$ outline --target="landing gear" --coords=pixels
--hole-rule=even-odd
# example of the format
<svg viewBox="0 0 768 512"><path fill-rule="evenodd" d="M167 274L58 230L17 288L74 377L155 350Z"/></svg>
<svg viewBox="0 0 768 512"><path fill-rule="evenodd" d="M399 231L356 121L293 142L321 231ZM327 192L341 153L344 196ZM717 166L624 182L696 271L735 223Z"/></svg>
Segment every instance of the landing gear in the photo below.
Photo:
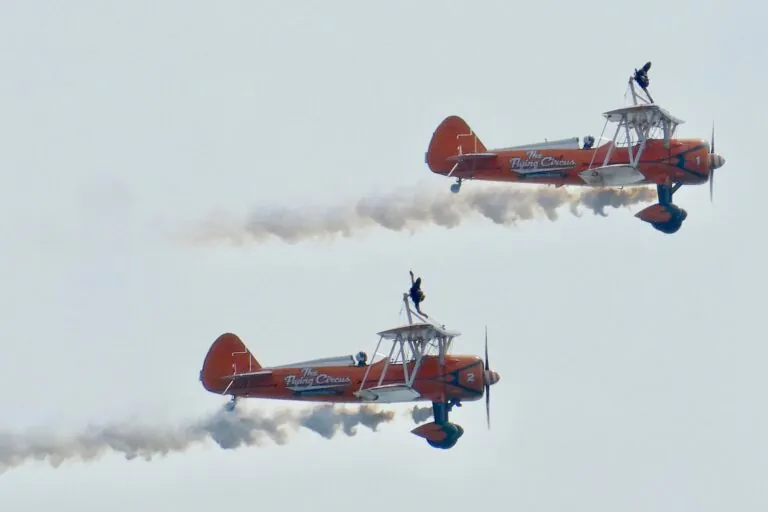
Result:
<svg viewBox="0 0 768 512"><path fill-rule="evenodd" d="M459 425L449 422L448 418L448 414L454 406L461 407L461 402L457 399L452 399L448 402L443 403L437 402L433 402L433 411L434 423L440 426L441 430L445 433L445 437L439 441L435 440L427 439L428 444L434 448L445 449L449 449L453 447L464 433L464 429Z"/></svg>
<svg viewBox="0 0 768 512"><path fill-rule="evenodd" d="M434 448L445 449L450 449L455 445L464 432L463 428L459 425L451 423L446 423L443 427L446 436L442 441L434 441L427 439L428 444Z"/></svg>
<svg viewBox="0 0 768 512"><path fill-rule="evenodd" d="M672 186L662 185L657 185L657 193L659 200L659 204L663 206L670 215L669 219L665 221L651 223L654 228L666 234L672 234L677 232L681 227L683 222L687 217L687 212L683 209L677 206L672 203L672 198L674 194L680 187L681 183L676 183Z"/></svg>
<svg viewBox="0 0 768 512"><path fill-rule="evenodd" d="M224 406L225 410L229 412L230 412L234 411L237 404L237 397L233 395L229 402Z"/></svg>
<svg viewBox="0 0 768 512"><path fill-rule="evenodd" d="M681 227L683 222L687 217L687 213L685 210L678 207L675 205L671 204L666 207L670 212L671 216L670 220L663 222L656 222L651 225L656 229L666 234L675 234Z"/></svg>
<svg viewBox="0 0 768 512"><path fill-rule="evenodd" d="M672 203L673 194L681 187L682 183L676 183L671 186L667 185L657 185L658 203L648 207L635 215L644 221L649 223L658 231L668 234L676 233L681 227L688 214L685 210Z"/></svg>
<svg viewBox="0 0 768 512"><path fill-rule="evenodd" d="M452 184L450 188L451 192L455 193L459 193L461 188L462 180L461 178L457 178L456 183Z"/></svg>

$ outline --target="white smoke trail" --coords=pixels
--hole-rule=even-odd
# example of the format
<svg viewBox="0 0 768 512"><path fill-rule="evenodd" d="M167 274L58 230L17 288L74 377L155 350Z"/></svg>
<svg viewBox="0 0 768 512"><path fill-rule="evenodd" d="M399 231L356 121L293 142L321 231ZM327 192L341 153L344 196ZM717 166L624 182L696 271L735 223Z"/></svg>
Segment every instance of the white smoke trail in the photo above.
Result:
<svg viewBox="0 0 768 512"><path fill-rule="evenodd" d="M234 449L244 446L260 445L267 439L281 445L288 443L290 430L295 431L302 427L313 431L327 439L333 438L340 429L346 436L355 436L359 424L376 432L381 423L393 421L394 415L393 411L379 411L369 406L347 409L328 404L300 411L282 410L270 417L255 411L248 411L240 405L232 412L222 409L193 423L175 427L153 427L122 424L89 428L77 435L37 434L13 434L0 432L0 473L30 461L47 461L54 467L58 467L67 460L93 460L108 453L121 453L129 460L140 457L146 460L164 456L174 452L183 452L193 446L211 440L224 449Z"/></svg>
<svg viewBox="0 0 768 512"><path fill-rule="evenodd" d="M262 241L274 236L287 243L296 243L307 239L339 236L350 237L366 229L376 226L395 231L412 231L430 224L453 229L466 217L479 214L498 224L507 225L543 216L554 222L558 218L557 209L567 205L574 216L581 216L581 207L592 211L596 215L606 216L606 207L618 208L655 200L655 191L651 188L643 187L623 189L578 189L531 187L495 186L485 187L471 186L455 195L445 190L414 189L397 191L384 196L364 198L356 203L317 210L290 208L258 208L245 219L211 218L191 234L192 241L198 243L226 240L240 244L249 240Z"/></svg>
<svg viewBox="0 0 768 512"><path fill-rule="evenodd" d="M415 405L407 411L414 422L414 423L418 424L423 423L433 417L433 406L421 406Z"/></svg>

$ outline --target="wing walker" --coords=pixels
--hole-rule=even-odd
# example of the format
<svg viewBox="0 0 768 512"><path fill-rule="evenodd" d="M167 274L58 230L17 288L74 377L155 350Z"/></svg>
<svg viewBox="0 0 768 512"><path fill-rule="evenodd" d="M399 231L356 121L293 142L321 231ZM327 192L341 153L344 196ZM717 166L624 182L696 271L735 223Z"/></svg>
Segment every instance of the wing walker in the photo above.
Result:
<svg viewBox="0 0 768 512"><path fill-rule="evenodd" d="M352 355L308 360L285 365L265 367L260 364L237 335L224 332L211 346L204 361L200 379L205 389L213 393L232 396L228 407L233 410L239 398L258 398L312 402L388 404L395 403L432 402L433 420L412 430L415 435L425 438L431 447L446 449L453 447L464 432L462 427L449 421L449 413L464 402L480 400L485 394L487 423L490 429L490 387L500 380L499 374L489 368L487 330L485 336L485 359L470 355L455 355L451 353L453 342L460 334L432 320L420 310L420 302L424 300L420 278L415 280L411 272L411 289L402 296L408 323L376 333L379 338L370 363L364 351Z"/></svg>

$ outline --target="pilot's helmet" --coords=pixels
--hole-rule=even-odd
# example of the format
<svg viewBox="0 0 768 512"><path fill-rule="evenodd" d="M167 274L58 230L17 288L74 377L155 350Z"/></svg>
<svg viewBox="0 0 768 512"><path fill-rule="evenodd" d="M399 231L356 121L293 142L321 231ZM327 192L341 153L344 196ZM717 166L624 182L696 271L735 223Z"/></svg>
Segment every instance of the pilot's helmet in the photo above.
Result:
<svg viewBox="0 0 768 512"><path fill-rule="evenodd" d="M357 360L361 362L365 362L367 359L367 355L365 352L361 351L357 353Z"/></svg>
<svg viewBox="0 0 768 512"><path fill-rule="evenodd" d="M590 145L594 144L595 140L593 136L589 135L585 137L584 140L586 144Z"/></svg>

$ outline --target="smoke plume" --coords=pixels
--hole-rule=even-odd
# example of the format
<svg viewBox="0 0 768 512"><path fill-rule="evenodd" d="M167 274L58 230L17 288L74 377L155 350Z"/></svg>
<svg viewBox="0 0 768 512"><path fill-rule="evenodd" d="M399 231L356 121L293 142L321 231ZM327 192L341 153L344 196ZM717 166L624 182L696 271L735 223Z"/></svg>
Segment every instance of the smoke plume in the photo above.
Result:
<svg viewBox="0 0 768 512"><path fill-rule="evenodd" d="M331 439L340 431L347 436L356 436L358 426L362 425L374 431L383 423L392 421L395 413L391 411L379 411L367 405L349 409L340 408L330 404L299 411L282 410L270 417L256 411L247 411L241 405L232 412L222 409L195 422L174 428L164 427L144 427L133 425L115 425L89 428L80 434L63 436L53 434L19 435L0 432L0 473L29 461L38 460L47 461L54 467L58 467L67 460L92 460L109 453L121 453L129 460L140 457L148 461L175 452L183 452L193 446L211 440L221 448L230 450L245 446L259 445L268 440L280 445L288 443L290 437L289 433L303 427L314 432L327 439Z"/></svg>
<svg viewBox="0 0 768 512"><path fill-rule="evenodd" d="M564 188L516 187L505 185L487 187L471 186L455 195L443 189L435 190L418 188L408 191L402 190L378 197L363 198L356 203L316 210L292 208L258 208L245 219L237 220L212 217L191 235L195 242L202 243L218 240L228 240L235 243L242 243L248 240L262 241L272 236L288 243L295 243L308 239L338 236L351 237L366 229L376 226L395 231L412 231L428 225L454 228L471 215L480 215L498 224L508 225L541 217L554 221L558 219L558 209L566 205L574 216L580 216L582 207L592 211L596 215L606 216L606 207L618 208L655 200L655 192L652 188L604 189L582 189L578 192Z"/></svg>
<svg viewBox="0 0 768 512"><path fill-rule="evenodd" d="M418 424L423 423L433 417L433 408L430 406L421 406L415 405L408 411L414 423Z"/></svg>

